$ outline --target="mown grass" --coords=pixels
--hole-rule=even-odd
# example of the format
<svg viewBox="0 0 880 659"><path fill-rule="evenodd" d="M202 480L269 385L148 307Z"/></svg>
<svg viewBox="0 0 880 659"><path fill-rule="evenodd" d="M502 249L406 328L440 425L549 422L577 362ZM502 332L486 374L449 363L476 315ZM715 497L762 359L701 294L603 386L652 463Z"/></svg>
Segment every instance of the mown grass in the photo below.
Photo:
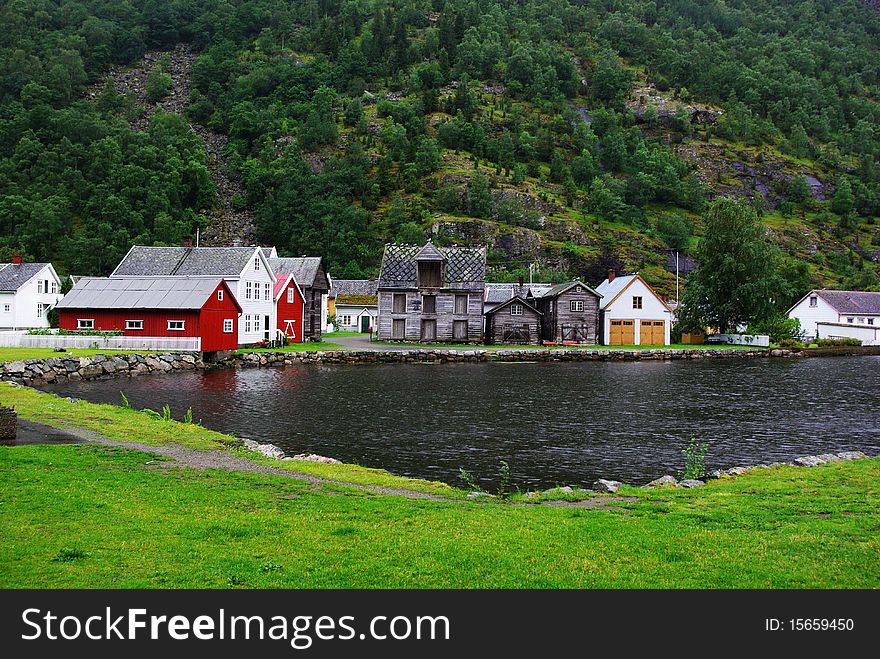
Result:
<svg viewBox="0 0 880 659"><path fill-rule="evenodd" d="M335 465L302 461L282 461L265 458L260 454L241 447L239 439L198 425L160 419L141 411L113 405L91 403L83 400L75 402L29 388L0 382L0 405L14 406L20 416L75 432L79 429L95 432L108 439L121 442L135 442L153 446L171 443L198 450L233 450L237 456L245 456L256 462L302 474L361 485L413 490L442 496L455 497L465 494L446 484L396 476L386 471L350 464ZM156 402L157 412L161 407L161 401Z"/></svg>
<svg viewBox="0 0 880 659"><path fill-rule="evenodd" d="M526 350L543 350L547 349L556 350L562 349L605 350L684 350L695 349L700 350L723 349L753 349L752 346L720 344L693 345L685 344L655 345L540 345L474 344L397 342L377 340L373 342L378 346L384 345L398 347L410 347L414 349L447 349L470 350L507 350L511 349Z"/></svg>
<svg viewBox="0 0 880 659"><path fill-rule="evenodd" d="M624 502L608 498L607 509L422 500L316 488L297 480L267 475L164 468L151 455L99 446L0 447L0 587L289 588L329 587L596 588L831 588L880 586L878 503L880 460L864 460L805 468L764 470L690 491L626 489Z"/></svg>
<svg viewBox="0 0 880 659"><path fill-rule="evenodd" d="M265 348L245 347L237 350L237 354L245 354L263 352L311 352L337 350L344 350L345 348L339 344L334 342L321 341L319 342L313 342L291 343L286 346L273 348L269 347Z"/></svg>
<svg viewBox="0 0 880 659"><path fill-rule="evenodd" d="M89 357L97 355L141 354L147 354L147 352L163 352L161 351L138 351L103 349L69 349L64 352L56 352L51 348L16 348L4 347L0 349L0 362L33 359L44 359L56 357Z"/></svg>

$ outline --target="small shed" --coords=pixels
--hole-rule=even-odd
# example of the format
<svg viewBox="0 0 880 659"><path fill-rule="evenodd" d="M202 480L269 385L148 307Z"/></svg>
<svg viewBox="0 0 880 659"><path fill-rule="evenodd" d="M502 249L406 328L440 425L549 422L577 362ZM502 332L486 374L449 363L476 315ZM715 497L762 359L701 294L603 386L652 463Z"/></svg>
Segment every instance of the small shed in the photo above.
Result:
<svg viewBox="0 0 880 659"><path fill-rule="evenodd" d="M543 314L535 307L518 295L486 312L486 343L491 344L538 345L541 341L541 325Z"/></svg>

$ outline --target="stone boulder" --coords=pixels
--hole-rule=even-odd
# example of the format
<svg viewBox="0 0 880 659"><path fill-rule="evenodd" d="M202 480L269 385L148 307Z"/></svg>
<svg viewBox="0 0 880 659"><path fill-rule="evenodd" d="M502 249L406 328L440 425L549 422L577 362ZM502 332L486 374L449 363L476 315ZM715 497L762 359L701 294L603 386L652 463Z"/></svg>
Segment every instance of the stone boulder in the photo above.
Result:
<svg viewBox="0 0 880 659"><path fill-rule="evenodd" d="M678 482L676 478L670 475L665 475L648 483L645 487L652 487L677 486Z"/></svg>
<svg viewBox="0 0 880 659"><path fill-rule="evenodd" d="M685 488L691 488L700 487L706 484L704 481L695 479L686 479L678 482L678 487Z"/></svg>
<svg viewBox="0 0 880 659"><path fill-rule="evenodd" d="M623 483L617 481L604 479L598 479L593 485L593 489L599 492L605 492L616 493Z"/></svg>

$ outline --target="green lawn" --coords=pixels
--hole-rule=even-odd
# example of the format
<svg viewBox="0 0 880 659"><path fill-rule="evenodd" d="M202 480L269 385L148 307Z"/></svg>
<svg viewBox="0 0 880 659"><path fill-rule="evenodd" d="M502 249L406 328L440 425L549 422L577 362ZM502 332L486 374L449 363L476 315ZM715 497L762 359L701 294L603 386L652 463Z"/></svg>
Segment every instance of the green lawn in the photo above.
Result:
<svg viewBox="0 0 880 659"><path fill-rule="evenodd" d="M410 347L414 349L424 348L429 349L492 350L525 349L535 350L544 349L556 350L565 349L575 349L592 350L596 349L609 350L672 350L695 349L752 349L748 346L719 344L707 345L688 345L682 344L660 345L546 345L539 346L535 345L494 345L472 344L426 343L402 342L376 341L377 346L385 345L399 347Z"/></svg>
<svg viewBox="0 0 880 659"><path fill-rule="evenodd" d="M342 337L361 336L369 334L367 333L358 332L352 331L338 331L334 332L322 333L322 339L331 339L337 337Z"/></svg>
<svg viewBox="0 0 880 659"><path fill-rule="evenodd" d="M334 350L341 350L345 349L338 343L323 341L318 342L313 342L291 343L286 346L273 348L269 347L265 348L256 348L250 347L238 349L237 354L247 354L259 352L269 352L273 353L284 352L312 352Z"/></svg>
<svg viewBox="0 0 880 659"><path fill-rule="evenodd" d="M148 351L115 350L109 349L69 349L64 352L56 352L51 348L10 348L4 347L0 349L0 362L33 359L43 359L55 357L88 357L98 355L131 354L141 353L145 355ZM162 351L150 351L153 352L164 352Z"/></svg>
<svg viewBox="0 0 880 659"><path fill-rule="evenodd" d="M317 587L662 588L880 588L880 459L870 459L805 468L763 469L735 479L718 480L694 490L624 488L602 508L512 504L488 501L406 499L268 475L163 468L157 456L125 450L76 445L0 447L0 587L299 588ZM222 448L230 438L176 422L145 420L142 413L56 399L25 389L1 385L0 400L31 416L46 408L48 423L99 426L105 435L156 442L194 440Z"/></svg>

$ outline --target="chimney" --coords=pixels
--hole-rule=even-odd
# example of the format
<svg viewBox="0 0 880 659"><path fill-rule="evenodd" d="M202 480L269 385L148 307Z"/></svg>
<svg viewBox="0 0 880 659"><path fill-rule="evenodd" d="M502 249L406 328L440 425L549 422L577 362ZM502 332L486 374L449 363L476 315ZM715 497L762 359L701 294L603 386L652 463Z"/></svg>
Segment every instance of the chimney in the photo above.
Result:
<svg viewBox="0 0 880 659"><path fill-rule="evenodd" d="M19 254L14 254L12 257L12 264L16 266L21 266L22 264L22 256Z"/></svg>
<svg viewBox="0 0 880 659"><path fill-rule="evenodd" d="M186 248L191 249L193 246L192 238L191 236L187 236L183 238L183 246Z"/></svg>
<svg viewBox="0 0 880 659"><path fill-rule="evenodd" d="M608 279L609 283L613 281L616 277L616 270L612 268L608 270Z"/></svg>
<svg viewBox="0 0 880 659"><path fill-rule="evenodd" d="M522 289L524 286L524 277L520 276L518 280L518 284L520 289Z"/></svg>

